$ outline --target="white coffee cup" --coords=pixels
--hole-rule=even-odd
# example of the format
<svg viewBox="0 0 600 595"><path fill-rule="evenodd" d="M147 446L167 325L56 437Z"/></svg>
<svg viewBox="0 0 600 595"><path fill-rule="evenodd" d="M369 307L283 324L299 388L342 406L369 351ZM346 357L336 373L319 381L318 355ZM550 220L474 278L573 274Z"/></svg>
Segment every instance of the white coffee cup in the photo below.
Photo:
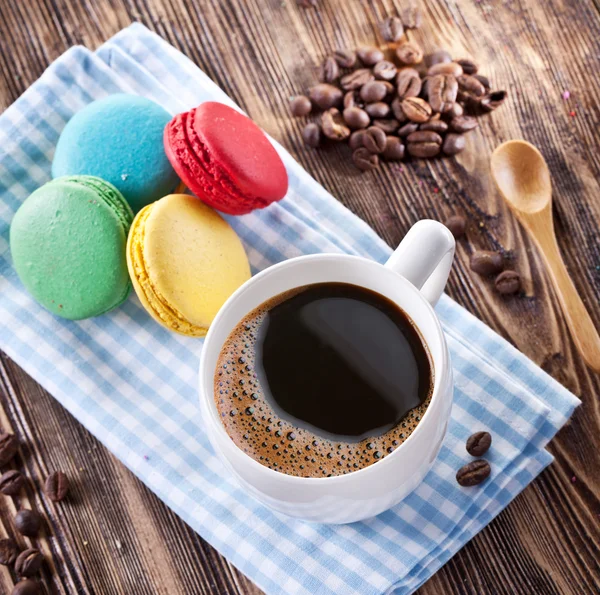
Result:
<svg viewBox="0 0 600 595"><path fill-rule="evenodd" d="M349 523L374 516L398 503L419 485L431 467L440 449L448 425L453 395L452 372L448 350L439 321L433 309L445 286L454 256L455 241L448 229L438 222L423 220L413 226L385 265L360 257L340 254L319 254L294 258L268 268L250 279L231 296L218 313L206 337L200 363L199 385L202 416L211 443L223 462L246 492L278 512L309 521L328 523ZM431 401L422 419L409 438L392 453L372 465L342 476L306 478L288 475L265 467L238 448L226 432L220 420L214 399L214 375L219 354L228 335L245 315L274 296L293 288L321 282L341 282L361 286L384 295L406 312L419 329L429 349L433 363L434 387Z"/></svg>

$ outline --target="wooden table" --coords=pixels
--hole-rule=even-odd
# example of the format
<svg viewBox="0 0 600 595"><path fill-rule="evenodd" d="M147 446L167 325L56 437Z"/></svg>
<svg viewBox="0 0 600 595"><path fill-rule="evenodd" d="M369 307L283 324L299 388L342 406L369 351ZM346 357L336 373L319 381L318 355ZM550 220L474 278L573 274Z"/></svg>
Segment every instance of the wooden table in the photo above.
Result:
<svg viewBox="0 0 600 595"><path fill-rule="evenodd" d="M378 21L401 7L391 0L319 0L317 9L301 9L294 0L27 0L0 0L1 77L0 106L5 109L67 48L77 43L93 48L134 20L139 20L189 56L332 193L395 246L412 223L425 216L440 220L458 212L469 217L468 242L461 242L448 290L451 296L509 340L583 400L583 405L549 447L557 461L422 588L420 593L591 593L600 591L600 377L588 371L579 359L537 251L504 207L489 178L488 161L492 149L506 139L523 137L538 145L549 162L553 176L557 233L564 258L596 325L600 328L600 160L599 105L600 13L595 0L440 0L423 3L425 26L411 35L430 51L441 45L458 57L472 56L498 88L510 90L510 100L469 136L467 151L454 160L411 163L401 172L388 166L363 175L351 167L345 147L321 152L305 149L300 137L302 123L288 117L288 98L314 84L317 63L330 50L375 42ZM0 426L18 433L23 445L13 466L31 478L24 497L0 497L1 535L14 534L12 517L19 507L34 507L48 516L48 531L37 543L51 562L43 577L51 593L143 594L256 593L260 591L175 516L74 419L5 355L0 355ZM507 249L525 280L526 296L503 299L468 269L468 257L474 247ZM40 486L49 470L64 469L76 482L69 505L55 506L41 494ZM9 593L15 576L0 566L0 592Z"/></svg>

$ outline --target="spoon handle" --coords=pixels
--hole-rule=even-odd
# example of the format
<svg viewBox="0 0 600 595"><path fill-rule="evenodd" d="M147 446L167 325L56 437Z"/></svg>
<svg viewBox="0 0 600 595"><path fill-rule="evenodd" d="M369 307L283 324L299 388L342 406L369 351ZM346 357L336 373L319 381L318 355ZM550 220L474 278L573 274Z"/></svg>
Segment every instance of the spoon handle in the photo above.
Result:
<svg viewBox="0 0 600 595"><path fill-rule="evenodd" d="M589 367L600 373L600 337L594 326L591 318L570 277L561 255L554 233L548 233L547 226L543 233L540 228L534 227L530 229L544 257L550 273L551 279L558 294L559 299L576 347Z"/></svg>

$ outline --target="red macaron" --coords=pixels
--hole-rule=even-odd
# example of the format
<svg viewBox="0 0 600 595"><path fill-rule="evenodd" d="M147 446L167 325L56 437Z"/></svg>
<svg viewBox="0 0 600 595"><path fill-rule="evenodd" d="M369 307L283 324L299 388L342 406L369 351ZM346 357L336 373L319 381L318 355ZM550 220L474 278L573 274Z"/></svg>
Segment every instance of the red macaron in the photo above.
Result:
<svg viewBox="0 0 600 595"><path fill-rule="evenodd" d="M196 196L215 209L230 214L239 215L248 213L255 209L263 208L285 196L288 188L288 176L281 159L264 133L252 120L226 105L216 102L207 102L194 109L175 116L165 128L164 141L166 155L182 181Z"/></svg>

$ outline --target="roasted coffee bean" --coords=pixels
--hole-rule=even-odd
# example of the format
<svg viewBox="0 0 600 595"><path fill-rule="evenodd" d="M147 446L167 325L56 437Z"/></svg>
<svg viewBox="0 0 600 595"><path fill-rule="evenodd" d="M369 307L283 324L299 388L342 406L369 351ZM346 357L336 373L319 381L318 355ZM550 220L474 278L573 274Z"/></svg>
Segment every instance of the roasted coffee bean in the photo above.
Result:
<svg viewBox="0 0 600 595"><path fill-rule="evenodd" d="M396 50L396 55L399 61L403 64L408 65L412 65L417 64L421 62L423 58L423 51L420 46L413 42L407 42L399 46Z"/></svg>
<svg viewBox="0 0 600 595"><path fill-rule="evenodd" d="M15 562L15 571L20 576L30 577L38 573L42 565L44 559L40 551L34 548L29 548L19 554Z"/></svg>
<svg viewBox="0 0 600 595"><path fill-rule="evenodd" d="M367 148L361 147L354 151L352 157L353 161L357 168L364 171L368 171L376 169L379 165L379 158L377 154L370 152Z"/></svg>
<svg viewBox="0 0 600 595"><path fill-rule="evenodd" d="M417 131L410 134L407 138L407 149L410 155L415 157L426 158L432 157L439 154L442 142L442 137L438 134L432 131Z"/></svg>
<svg viewBox="0 0 600 595"><path fill-rule="evenodd" d="M432 114L432 107L424 100L417 97L408 97L402 100L402 108L407 118L414 122L423 123L429 120Z"/></svg>
<svg viewBox="0 0 600 595"><path fill-rule="evenodd" d="M0 493L7 495L17 495L22 489L25 483L25 479L21 473L15 470L9 470L0 477Z"/></svg>
<svg viewBox="0 0 600 595"><path fill-rule="evenodd" d="M448 124L442 120L434 120L430 120L430 121L420 125L419 130L427 131L427 130L436 132L439 134L445 133L448 129Z"/></svg>
<svg viewBox="0 0 600 595"><path fill-rule="evenodd" d="M9 565L13 564L17 557L19 553L19 549L16 543L13 539L9 538L0 539L0 564L5 565Z"/></svg>
<svg viewBox="0 0 600 595"><path fill-rule="evenodd" d="M395 93L396 92L396 88L395 87L391 82L382 80L381 83L385 86L386 90L386 96L385 100L389 101Z"/></svg>
<svg viewBox="0 0 600 595"><path fill-rule="evenodd" d="M494 91L488 94L481 98L480 103L481 110L485 112L490 112L500 107L505 100L507 95L506 91L500 90L502 91Z"/></svg>
<svg viewBox="0 0 600 595"><path fill-rule="evenodd" d="M322 64L319 70L319 80L327 83L331 83L338 79L340 74L339 67L334 57L327 57Z"/></svg>
<svg viewBox="0 0 600 595"><path fill-rule="evenodd" d="M399 41L402 36L404 32L402 21L397 17L389 17L380 23L380 31L382 36L385 41L391 42L395 42Z"/></svg>
<svg viewBox="0 0 600 595"><path fill-rule="evenodd" d="M442 148L443 153L447 155L455 155L459 153L465 149L466 144L465 137L461 134L454 133L450 133L445 136Z"/></svg>
<svg viewBox="0 0 600 595"><path fill-rule="evenodd" d="M422 23L422 12L417 6L411 5L404 9L401 16L402 21L404 28L408 29L412 29L419 28Z"/></svg>
<svg viewBox="0 0 600 595"><path fill-rule="evenodd" d="M430 67L427 72L427 75L432 76L439 74L445 74L452 75L457 77L463 74L462 67L455 62L445 62L443 63L438 63Z"/></svg>
<svg viewBox="0 0 600 595"><path fill-rule="evenodd" d="M385 118L390 112L390 105L384 102L374 102L376 103L371 103L365 106L365 110L367 114L373 118Z"/></svg>
<svg viewBox="0 0 600 595"><path fill-rule="evenodd" d="M485 76L480 74L474 74L473 76L483 85L486 90L488 93L491 87L489 79Z"/></svg>
<svg viewBox="0 0 600 595"><path fill-rule="evenodd" d="M319 147L321 139L321 131L318 125L314 123L308 123L304 128L302 132L302 137L305 144L313 148Z"/></svg>
<svg viewBox="0 0 600 595"><path fill-rule="evenodd" d="M485 431L481 431L473 434L467 439L466 446L467 452L473 456L480 457L486 453L490 447L492 442L492 438L489 432Z"/></svg>
<svg viewBox="0 0 600 595"><path fill-rule="evenodd" d="M14 458L18 450L18 440L16 436L8 432L0 433L0 465L4 465Z"/></svg>
<svg viewBox="0 0 600 595"><path fill-rule="evenodd" d="M357 59L355 51L345 50L336 50L333 55L334 58L339 66L343 68L351 68L355 66Z"/></svg>
<svg viewBox="0 0 600 595"><path fill-rule="evenodd" d="M397 73L397 68L393 63L386 60L382 60L375 65L373 69L373 72L376 78L382 80L386 80L388 81L394 79Z"/></svg>
<svg viewBox="0 0 600 595"><path fill-rule="evenodd" d="M405 154L405 147L401 140L397 137L393 136L388 136L386 139L386 146L382 154L383 158L389 161L398 161L403 159Z"/></svg>
<svg viewBox="0 0 600 595"><path fill-rule="evenodd" d="M351 107L357 107L364 108L364 102L361 98L358 90L353 91L349 91L345 93L343 100L343 105L344 109Z"/></svg>
<svg viewBox="0 0 600 595"><path fill-rule="evenodd" d="M485 89L481 82L473 76L463 74L457 77L458 84L461 90L472 95L476 97L482 97L485 93Z"/></svg>
<svg viewBox="0 0 600 595"><path fill-rule="evenodd" d="M358 57L364 65L368 66L372 66L385 59L382 51L375 47L371 46L366 46L357 50Z"/></svg>
<svg viewBox="0 0 600 595"><path fill-rule="evenodd" d="M398 136L402 137L406 137L419 129L419 124L418 124L414 122L409 122L400 127L398 131Z"/></svg>
<svg viewBox="0 0 600 595"><path fill-rule="evenodd" d="M11 595L42 595L42 591L39 583L29 579L27 579L17 583L11 592Z"/></svg>
<svg viewBox="0 0 600 595"><path fill-rule="evenodd" d="M466 227L466 220L463 216L455 215L447 219L444 224L451 232L455 239L458 239L465 235Z"/></svg>
<svg viewBox="0 0 600 595"><path fill-rule="evenodd" d="M65 473L61 471L55 471L45 480L45 491L51 501L56 502L60 502L67 496L70 485L69 480Z"/></svg>
<svg viewBox="0 0 600 595"><path fill-rule="evenodd" d="M456 479L459 484L464 487L471 487L479 484L489 477L491 470L489 463L483 459L479 459L467 464L459 469L456 474Z"/></svg>
<svg viewBox="0 0 600 595"><path fill-rule="evenodd" d="M464 114L464 110L463 106L459 103L455 102L450 110L443 115L451 120L455 117L461 116Z"/></svg>
<svg viewBox="0 0 600 595"><path fill-rule="evenodd" d="M451 55L445 50L441 50L441 49L429 54L425 58L425 63L428 69L429 68L437 64L448 63L452 61Z"/></svg>
<svg viewBox="0 0 600 595"><path fill-rule="evenodd" d="M359 130L352 133L349 139L349 146L351 150L355 150L363 146L363 139L365 134L365 130Z"/></svg>
<svg viewBox="0 0 600 595"><path fill-rule="evenodd" d="M428 100L434 112L444 113L450 110L456 101L458 86L457 80L453 75L439 74L431 77L428 82L427 87Z"/></svg>
<svg viewBox="0 0 600 595"><path fill-rule="evenodd" d="M402 105L402 100L398 97L393 100L391 104L391 108L395 118L400 122L404 122L408 119L404 111Z"/></svg>
<svg viewBox="0 0 600 595"><path fill-rule="evenodd" d="M473 61L469 59L460 59L455 61L462 67L463 71L466 75L472 75L477 73L478 69L478 65Z"/></svg>
<svg viewBox="0 0 600 595"><path fill-rule="evenodd" d="M305 115L309 114L312 108L312 104L309 98L305 96L301 95L293 98L290 104L290 110L293 116L298 117L307 116Z"/></svg>
<svg viewBox="0 0 600 595"><path fill-rule="evenodd" d="M343 89L347 91L358 89L367 83L374 80L374 76L370 69L359 69L348 74L341 78L340 83Z"/></svg>
<svg viewBox="0 0 600 595"><path fill-rule="evenodd" d="M516 271L510 270L505 270L496 277L494 284L497 291L503 295L510 295L518 292L521 288L521 280L520 276Z"/></svg>
<svg viewBox="0 0 600 595"><path fill-rule="evenodd" d="M383 100L387 94L387 88L382 82L378 81L373 81L365 84L360 90L360 96L366 103L371 103Z"/></svg>
<svg viewBox="0 0 600 595"><path fill-rule="evenodd" d="M381 153L385 150L386 144L386 133L378 127L372 126L367 129L364 137L363 138L363 146L372 153Z"/></svg>
<svg viewBox="0 0 600 595"><path fill-rule="evenodd" d="M418 97L421 91L422 87L421 79L417 70L409 67L410 68L404 68L399 71L396 78L397 90L398 98L403 99L410 97Z"/></svg>
<svg viewBox="0 0 600 595"><path fill-rule="evenodd" d="M390 134L394 133L398 129L400 124L397 120L392 118L386 119L377 119L373 120L372 125L373 126L382 130L385 134Z"/></svg>
<svg viewBox="0 0 600 595"><path fill-rule="evenodd" d="M30 537L34 537L38 534L42 524L42 517L36 511L24 509L19 511L15 516L15 520L14 520L16 529L23 535Z"/></svg>
<svg viewBox="0 0 600 595"><path fill-rule="evenodd" d="M464 116L458 116L454 118L450 121L449 127L452 131L460 133L464 133L474 129L478 126L478 122L474 117L468 116L462 115Z"/></svg>
<svg viewBox="0 0 600 595"><path fill-rule="evenodd" d="M343 116L337 108L331 108L324 112L321 118L321 128L324 135L331 140L340 141L347 139L350 135L351 131L349 127L345 124Z"/></svg>
<svg viewBox="0 0 600 595"><path fill-rule="evenodd" d="M325 83L321 83L309 89L309 99L320 108L325 110L338 105L341 104L343 96L343 92L335 86Z"/></svg>
<svg viewBox="0 0 600 595"><path fill-rule="evenodd" d="M504 262L503 256L499 252L480 250L475 252L471 255L470 262L470 268L476 273L483 276L495 275L501 272L503 268Z"/></svg>
<svg viewBox="0 0 600 595"><path fill-rule="evenodd" d="M370 121L369 115L366 111L361 109L357 107L351 107L344 110L343 117L348 126L352 129L361 129L365 128L369 125Z"/></svg>

